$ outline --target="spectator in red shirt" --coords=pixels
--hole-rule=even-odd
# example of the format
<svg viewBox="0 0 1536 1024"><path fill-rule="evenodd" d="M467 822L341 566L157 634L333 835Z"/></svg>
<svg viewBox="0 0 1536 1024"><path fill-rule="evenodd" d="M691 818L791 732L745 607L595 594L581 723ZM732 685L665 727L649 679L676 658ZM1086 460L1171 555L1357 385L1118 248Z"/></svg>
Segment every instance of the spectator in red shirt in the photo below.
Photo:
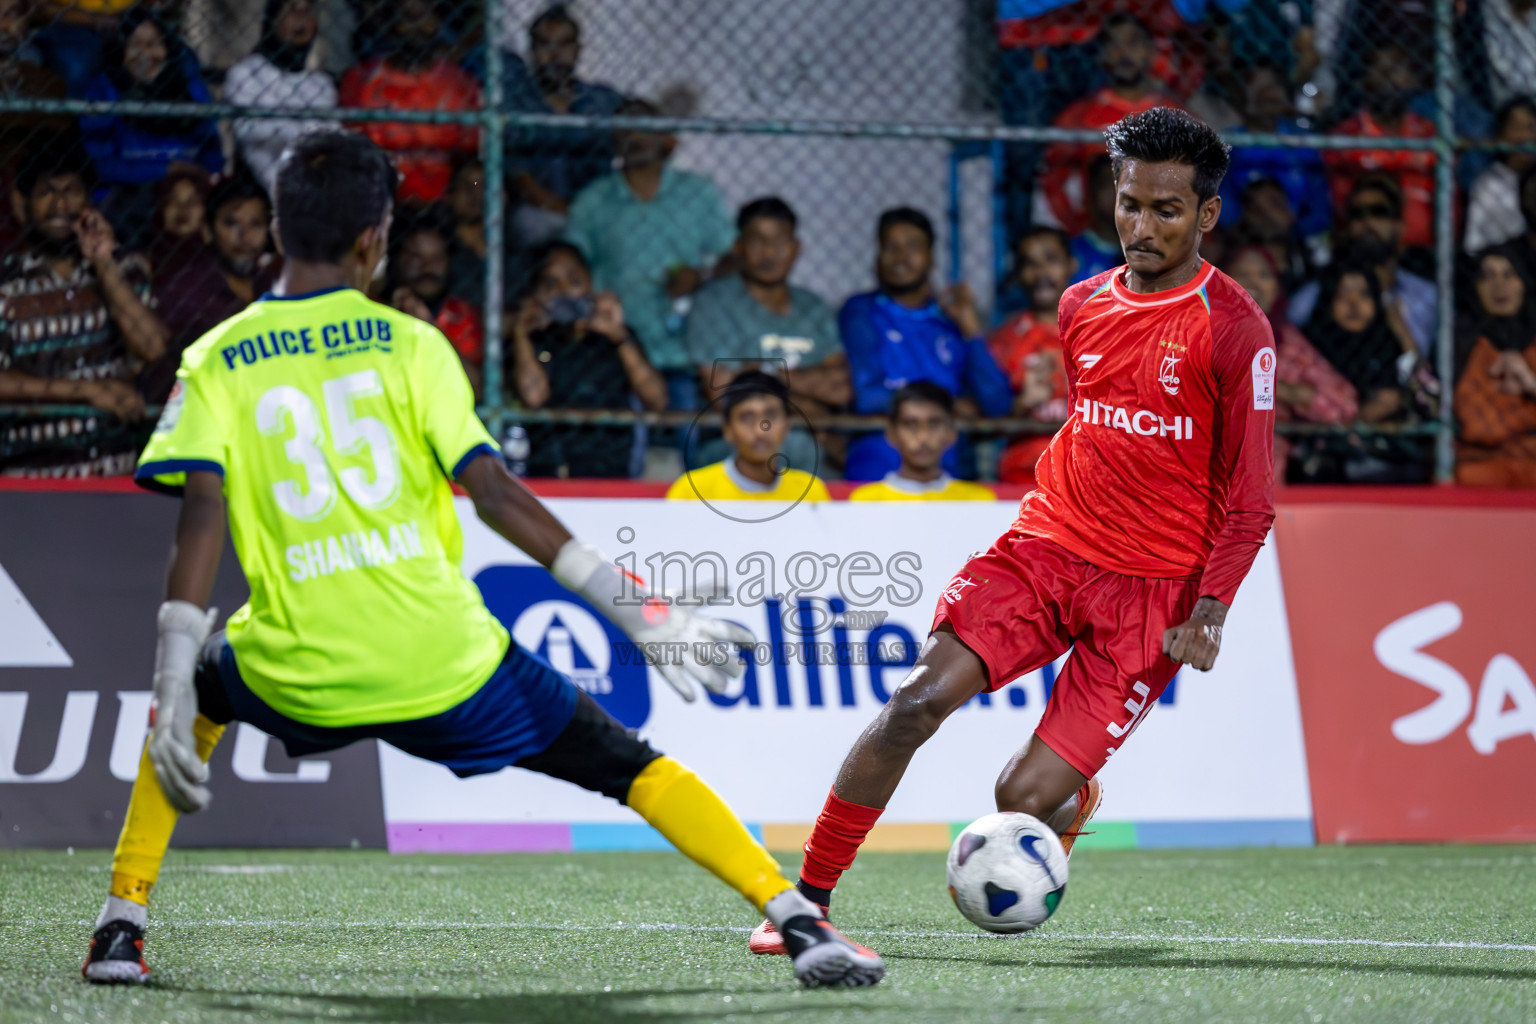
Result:
<svg viewBox="0 0 1536 1024"><path fill-rule="evenodd" d="M473 78L445 58L447 47L441 35L441 20L431 0L400 0L389 36L390 53L351 68L342 79L338 101L344 107L455 111L478 109L481 103L480 89ZM379 146L391 152L402 178L398 196L403 202L430 203L441 197L451 181L455 157L478 151L478 130L470 125L385 122L369 122L358 127Z"/></svg>
<svg viewBox="0 0 1536 1024"><path fill-rule="evenodd" d="M389 256L389 301L395 308L439 327L458 353L478 397L481 390L481 371L484 355L484 333L480 310L450 292L449 281L451 228L434 213L400 211L392 235Z"/></svg>
<svg viewBox="0 0 1536 1024"><path fill-rule="evenodd" d="M1100 64L1110 83L1092 95L1072 103L1054 120L1054 126L1064 128L1103 128L1131 114L1157 106L1179 107L1178 101L1164 93L1150 73L1156 51L1153 35L1144 23L1129 13L1118 13L1105 18L1100 35ZM1041 184L1049 215L1069 234L1081 233L1089 224L1086 194L1086 169L1094 158L1106 152L1102 144L1056 143L1046 151L1046 168Z"/></svg>
<svg viewBox="0 0 1536 1024"><path fill-rule="evenodd" d="M1343 211L1356 180L1371 172L1386 172L1397 180L1403 193L1404 244L1411 247L1428 247L1434 244L1434 155L1430 150L1380 149L1372 150L1332 150L1324 152L1336 211ZM1364 101L1362 109L1336 127L1337 133L1356 136L1430 138L1436 134L1433 122L1407 108L1418 83L1413 65L1402 47L1388 42L1369 55L1361 85Z"/></svg>
<svg viewBox="0 0 1536 1024"><path fill-rule="evenodd" d="M1016 395L1013 415L1050 423L1064 421L1069 414L1064 363L1057 315L1061 296L1076 277L1078 266L1067 235L1057 228L1036 227L1021 237L1015 251L1020 283L1032 306L1010 319L991 333L987 345ZM998 462L998 479L1008 482L1032 482L1035 463L1053 436L1048 432L1025 435L1011 440Z"/></svg>
<svg viewBox="0 0 1536 1024"><path fill-rule="evenodd" d="M1276 422L1302 421L1314 423L1349 424L1358 414L1358 395L1353 385L1335 369L1285 316L1286 301L1282 275L1269 247L1256 244L1239 248L1226 263L1227 273L1251 295L1269 320L1276 339L1277 361L1275 393ZM1277 481L1283 482L1292 447L1289 439L1278 434L1275 439L1275 461ZM1303 461L1312 447L1304 437L1298 445L1298 455Z"/></svg>
<svg viewBox="0 0 1536 1024"><path fill-rule="evenodd" d="M1458 422L1456 480L1464 485L1536 488L1536 286L1527 269L1495 250L1478 256L1473 290L1461 301L1458 346L1459 375L1456 387L1454 408Z"/></svg>

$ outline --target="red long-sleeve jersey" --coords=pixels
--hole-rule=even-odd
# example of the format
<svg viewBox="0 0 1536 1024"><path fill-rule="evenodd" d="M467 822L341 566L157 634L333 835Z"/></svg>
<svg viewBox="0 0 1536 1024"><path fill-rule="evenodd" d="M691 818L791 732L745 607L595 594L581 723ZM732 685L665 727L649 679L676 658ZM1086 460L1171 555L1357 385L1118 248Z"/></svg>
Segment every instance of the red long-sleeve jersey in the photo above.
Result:
<svg viewBox="0 0 1536 1024"><path fill-rule="evenodd" d="M1037 489L1024 497L1014 529L1048 538L1097 566L1124 575L1154 578L1200 577L1200 591L1229 605L1267 535L1273 516L1273 449L1275 342L1268 320L1241 287L1206 262L1191 282L1179 288L1141 295L1125 287L1123 266L1075 285L1065 293L1058 308L1072 413L1036 464Z"/></svg>

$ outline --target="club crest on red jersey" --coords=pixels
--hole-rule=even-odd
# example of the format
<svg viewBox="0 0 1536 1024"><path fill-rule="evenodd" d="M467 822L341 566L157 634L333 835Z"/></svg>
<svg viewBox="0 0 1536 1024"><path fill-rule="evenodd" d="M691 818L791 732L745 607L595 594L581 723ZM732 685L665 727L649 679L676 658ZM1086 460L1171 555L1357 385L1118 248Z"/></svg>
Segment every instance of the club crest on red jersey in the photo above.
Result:
<svg viewBox="0 0 1536 1024"><path fill-rule="evenodd" d="M1161 344L1166 350L1163 354L1157 379L1167 394L1176 397L1179 393L1181 381L1178 372L1178 366L1189 347L1166 339Z"/></svg>
<svg viewBox="0 0 1536 1024"><path fill-rule="evenodd" d="M1180 379L1177 374L1177 365L1180 361L1180 357L1170 352L1164 355L1160 369L1158 380L1168 394L1177 395L1179 391Z"/></svg>
<svg viewBox="0 0 1536 1024"><path fill-rule="evenodd" d="M976 581L967 577L956 576L952 581L948 588L944 591L942 596L947 603L953 604L959 601L963 595L964 589L969 586L977 586Z"/></svg>

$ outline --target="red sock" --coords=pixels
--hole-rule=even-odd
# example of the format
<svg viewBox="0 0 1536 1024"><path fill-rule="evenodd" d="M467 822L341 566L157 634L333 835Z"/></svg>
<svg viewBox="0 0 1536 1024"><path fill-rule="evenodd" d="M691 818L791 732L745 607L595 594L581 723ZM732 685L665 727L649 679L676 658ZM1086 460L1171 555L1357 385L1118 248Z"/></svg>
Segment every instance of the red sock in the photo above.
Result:
<svg viewBox="0 0 1536 1024"><path fill-rule="evenodd" d="M803 846L805 855L799 875L809 885L828 890L834 889L840 877L851 865L860 846L883 812L883 808L874 808L848 802L830 792L811 835Z"/></svg>

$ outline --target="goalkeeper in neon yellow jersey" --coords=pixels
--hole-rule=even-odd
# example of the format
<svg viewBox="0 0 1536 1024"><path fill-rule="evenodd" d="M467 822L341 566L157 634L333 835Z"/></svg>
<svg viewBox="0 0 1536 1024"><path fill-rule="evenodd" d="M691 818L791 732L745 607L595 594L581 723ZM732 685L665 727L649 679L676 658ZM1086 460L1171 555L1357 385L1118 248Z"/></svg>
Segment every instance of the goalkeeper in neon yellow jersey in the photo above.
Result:
<svg viewBox="0 0 1536 1024"><path fill-rule="evenodd" d="M250 721L300 757L373 737L468 776L519 765L627 803L682 851L767 913L792 945L795 973L806 984L872 985L884 974L879 957L839 935L792 885L719 797L686 768L634 737L568 680L512 642L459 569L462 541L448 481L463 485L482 520L601 610L645 649L685 650L684 663L655 667L689 701L697 683L717 692L744 669L738 658L717 665L708 654L751 639L737 627L664 603L620 604L621 575L598 551L579 542L509 473L473 410L471 390L452 347L435 327L368 300L356 287L369 280L385 252L397 176L387 157L361 134L331 132L304 136L282 157L276 179L274 227L287 262L274 291L204 336L185 353L172 396L136 471L140 483L183 494L164 603L159 609L152 726L115 855L109 890L82 973L93 982L138 982L149 973L142 954L149 896L179 813L198 811L210 800L206 760L229 721ZM207 608L227 521L252 598L210 637L217 613Z"/></svg>

